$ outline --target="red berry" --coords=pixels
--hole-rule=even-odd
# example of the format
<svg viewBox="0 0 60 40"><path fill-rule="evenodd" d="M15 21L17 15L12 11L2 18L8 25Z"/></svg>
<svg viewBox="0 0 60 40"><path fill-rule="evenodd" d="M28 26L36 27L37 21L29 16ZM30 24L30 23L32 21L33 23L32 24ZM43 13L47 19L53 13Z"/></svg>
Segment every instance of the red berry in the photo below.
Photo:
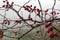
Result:
<svg viewBox="0 0 60 40"><path fill-rule="evenodd" d="M41 10L37 9L37 12L40 13L40 11Z"/></svg>
<svg viewBox="0 0 60 40"><path fill-rule="evenodd" d="M7 1L9 0L4 0Z"/></svg>
<svg viewBox="0 0 60 40"><path fill-rule="evenodd" d="M26 7L23 9L28 10L30 10Z"/></svg>
<svg viewBox="0 0 60 40"><path fill-rule="evenodd" d="M36 9L36 6L34 6L34 9Z"/></svg>
<svg viewBox="0 0 60 40"><path fill-rule="evenodd" d="M33 7L32 12L36 10L36 6L34 6L34 9Z"/></svg>
<svg viewBox="0 0 60 40"><path fill-rule="evenodd" d="M4 7L5 7L5 5L1 6Z"/></svg>
<svg viewBox="0 0 60 40"><path fill-rule="evenodd" d="M58 37L58 34L56 33L53 35L56 37Z"/></svg>
<svg viewBox="0 0 60 40"><path fill-rule="evenodd" d="M10 21L8 20L3 20L3 24L7 24L10 25Z"/></svg>
<svg viewBox="0 0 60 40"><path fill-rule="evenodd" d="M50 26L51 25L47 24L45 26L46 28Z"/></svg>
<svg viewBox="0 0 60 40"><path fill-rule="evenodd" d="M47 30L48 33L52 31L54 29L52 27Z"/></svg>
<svg viewBox="0 0 60 40"><path fill-rule="evenodd" d="M54 33L53 32L49 34L49 37L52 38L54 37Z"/></svg>
<svg viewBox="0 0 60 40"><path fill-rule="evenodd" d="M54 11L49 14L55 14L56 16L56 12Z"/></svg>
<svg viewBox="0 0 60 40"><path fill-rule="evenodd" d="M9 2L7 0L7 5L9 5Z"/></svg>
<svg viewBox="0 0 60 40"><path fill-rule="evenodd" d="M31 15L29 15L28 18L28 20L32 20Z"/></svg>
<svg viewBox="0 0 60 40"><path fill-rule="evenodd" d="M6 8L8 8L8 5L6 5Z"/></svg>
<svg viewBox="0 0 60 40"><path fill-rule="evenodd" d="M40 17L40 13L39 13L36 15Z"/></svg>
<svg viewBox="0 0 60 40"><path fill-rule="evenodd" d="M26 10L29 12L30 12L30 10Z"/></svg>
<svg viewBox="0 0 60 40"><path fill-rule="evenodd" d="M36 21L34 21L34 24L36 24Z"/></svg>
<svg viewBox="0 0 60 40"><path fill-rule="evenodd" d="M48 22L45 24L46 29L48 27L50 27L50 24L52 23Z"/></svg>
<svg viewBox="0 0 60 40"><path fill-rule="evenodd" d="M13 4L14 4L14 2L10 3Z"/></svg>
<svg viewBox="0 0 60 40"><path fill-rule="evenodd" d="M36 10L34 9L32 9L32 12Z"/></svg>
<svg viewBox="0 0 60 40"><path fill-rule="evenodd" d="M47 10L44 12L48 12L48 8Z"/></svg>
<svg viewBox="0 0 60 40"><path fill-rule="evenodd" d="M30 8L31 6L26 5L27 8Z"/></svg>
<svg viewBox="0 0 60 40"><path fill-rule="evenodd" d="M33 28L33 26L31 25L32 30Z"/></svg>
<svg viewBox="0 0 60 40"><path fill-rule="evenodd" d="M30 12L32 10L31 6L26 5L26 7L28 10L26 11Z"/></svg>
<svg viewBox="0 0 60 40"><path fill-rule="evenodd" d="M39 33L39 31L36 31L36 33Z"/></svg>
<svg viewBox="0 0 60 40"><path fill-rule="evenodd" d="M11 8L13 6L14 2L12 2L10 6Z"/></svg>
<svg viewBox="0 0 60 40"><path fill-rule="evenodd" d="M26 11L30 12L31 11L31 7L30 9L27 7L23 6Z"/></svg>
<svg viewBox="0 0 60 40"><path fill-rule="evenodd" d="M5 1L2 2L5 3Z"/></svg>
<svg viewBox="0 0 60 40"><path fill-rule="evenodd" d="M17 23L21 23L21 21L19 20L14 21Z"/></svg>
<svg viewBox="0 0 60 40"><path fill-rule="evenodd" d="M60 12L56 13L59 14L59 13Z"/></svg>
<svg viewBox="0 0 60 40"><path fill-rule="evenodd" d="M30 20L32 20L32 18L27 19Z"/></svg>
<svg viewBox="0 0 60 40"><path fill-rule="evenodd" d="M3 32L0 28L0 38L3 38Z"/></svg>

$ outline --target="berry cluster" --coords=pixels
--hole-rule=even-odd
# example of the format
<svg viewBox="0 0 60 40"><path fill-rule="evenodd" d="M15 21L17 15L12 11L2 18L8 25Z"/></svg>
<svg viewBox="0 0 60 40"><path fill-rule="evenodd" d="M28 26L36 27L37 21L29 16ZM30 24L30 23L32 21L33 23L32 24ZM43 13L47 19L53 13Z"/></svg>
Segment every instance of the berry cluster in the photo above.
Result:
<svg viewBox="0 0 60 40"><path fill-rule="evenodd" d="M47 22L45 25L46 29L47 27L47 31L49 34L50 39L51 38L56 37L58 37L58 34L53 32L53 27L52 27L50 22Z"/></svg>
<svg viewBox="0 0 60 40"><path fill-rule="evenodd" d="M3 20L2 24L6 24L10 25L10 21L8 20Z"/></svg>
<svg viewBox="0 0 60 40"><path fill-rule="evenodd" d="M10 1L6 0L2 2L7 4L4 4L2 7L8 8L13 6L14 2L13 1L10 5L9 2Z"/></svg>
<svg viewBox="0 0 60 40"><path fill-rule="evenodd" d="M40 17L40 12L43 11L37 8L36 7L35 5L33 9L31 4L31 6L25 5L27 6L23 6L23 7L26 11L31 12L37 11L37 16Z"/></svg>

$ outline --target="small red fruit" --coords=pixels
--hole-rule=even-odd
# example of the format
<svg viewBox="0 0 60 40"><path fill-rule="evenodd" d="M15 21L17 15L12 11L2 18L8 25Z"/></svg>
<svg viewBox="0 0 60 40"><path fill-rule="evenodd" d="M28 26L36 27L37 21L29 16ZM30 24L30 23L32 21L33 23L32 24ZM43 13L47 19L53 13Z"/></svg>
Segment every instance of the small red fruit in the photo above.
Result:
<svg viewBox="0 0 60 40"><path fill-rule="evenodd" d="M59 13L60 12L56 13L59 14Z"/></svg>
<svg viewBox="0 0 60 40"><path fill-rule="evenodd" d="M7 24L10 25L10 21L8 20L3 20L3 24Z"/></svg>
<svg viewBox="0 0 60 40"><path fill-rule="evenodd" d="M45 24L46 29L47 28L51 26L49 25L52 23L48 22Z"/></svg>
<svg viewBox="0 0 60 40"><path fill-rule="evenodd" d="M9 0L4 0L7 1Z"/></svg>
<svg viewBox="0 0 60 40"><path fill-rule="evenodd" d="M14 21L17 23L21 23L21 21L19 20Z"/></svg>
<svg viewBox="0 0 60 40"><path fill-rule="evenodd" d="M31 28L33 29L34 28L31 24Z"/></svg>
<svg viewBox="0 0 60 40"><path fill-rule="evenodd" d="M6 8L10 7L8 6L10 5L6 5Z"/></svg>
<svg viewBox="0 0 60 40"><path fill-rule="evenodd" d="M40 13L38 13L37 16L40 17Z"/></svg>
<svg viewBox="0 0 60 40"><path fill-rule="evenodd" d="M5 7L5 5L1 6L4 7Z"/></svg>
<svg viewBox="0 0 60 40"><path fill-rule="evenodd" d="M13 6L14 2L13 3L12 1L11 6Z"/></svg>
<svg viewBox="0 0 60 40"><path fill-rule="evenodd" d="M36 31L36 33L39 33L39 31Z"/></svg>
<svg viewBox="0 0 60 40"><path fill-rule="evenodd" d="M34 24L36 24L36 21L34 21Z"/></svg>
<svg viewBox="0 0 60 40"><path fill-rule="evenodd" d="M5 3L5 1L2 2Z"/></svg>
<svg viewBox="0 0 60 40"><path fill-rule="evenodd" d="M29 15L28 18L28 20L32 20L31 15Z"/></svg>
<svg viewBox="0 0 60 40"><path fill-rule="evenodd" d="M49 33L54 29L52 27L48 29L47 32Z"/></svg>
<svg viewBox="0 0 60 40"><path fill-rule="evenodd" d="M40 9L37 9L37 12L40 13Z"/></svg>
<svg viewBox="0 0 60 40"><path fill-rule="evenodd" d="M58 34L56 33L53 35L56 37L58 37Z"/></svg>
<svg viewBox="0 0 60 40"><path fill-rule="evenodd" d="M0 28L0 38L3 38L3 32Z"/></svg>
<svg viewBox="0 0 60 40"><path fill-rule="evenodd" d="M44 12L48 12L48 8L47 10Z"/></svg>
<svg viewBox="0 0 60 40"><path fill-rule="evenodd" d="M26 5L27 8L30 8L31 6Z"/></svg>
<svg viewBox="0 0 60 40"><path fill-rule="evenodd" d="M49 34L49 37L52 38L54 37L54 33L53 32Z"/></svg>
<svg viewBox="0 0 60 40"><path fill-rule="evenodd" d="M36 9L36 6L34 6L34 9Z"/></svg>
<svg viewBox="0 0 60 40"><path fill-rule="evenodd" d="M32 12L36 10L36 6L34 6L34 9L33 7Z"/></svg>
<svg viewBox="0 0 60 40"><path fill-rule="evenodd" d="M9 2L7 0L7 5L9 5Z"/></svg>

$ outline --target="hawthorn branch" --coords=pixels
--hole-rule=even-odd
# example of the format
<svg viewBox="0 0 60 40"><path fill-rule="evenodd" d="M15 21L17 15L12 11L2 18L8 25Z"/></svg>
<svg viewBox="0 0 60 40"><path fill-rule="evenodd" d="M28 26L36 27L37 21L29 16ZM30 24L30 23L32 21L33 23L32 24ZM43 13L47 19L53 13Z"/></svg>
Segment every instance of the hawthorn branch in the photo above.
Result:
<svg viewBox="0 0 60 40"><path fill-rule="evenodd" d="M20 37L17 39L19 40L24 36L30 32L34 29L40 26L40 25L44 25L43 24L39 24L37 25L31 29L27 32L25 33Z"/></svg>
<svg viewBox="0 0 60 40"><path fill-rule="evenodd" d="M41 4L39 0L38 1L39 5L41 9L42 10L42 5ZM42 15L41 20L43 20L43 11L42 11L41 12Z"/></svg>

